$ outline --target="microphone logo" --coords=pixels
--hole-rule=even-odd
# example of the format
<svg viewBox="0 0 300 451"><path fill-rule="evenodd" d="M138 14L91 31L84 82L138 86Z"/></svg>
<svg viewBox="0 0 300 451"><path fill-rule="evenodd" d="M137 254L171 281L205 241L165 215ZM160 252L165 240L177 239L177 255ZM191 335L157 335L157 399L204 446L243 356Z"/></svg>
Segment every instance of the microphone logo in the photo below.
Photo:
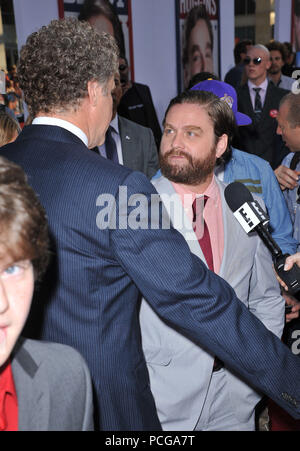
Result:
<svg viewBox="0 0 300 451"><path fill-rule="evenodd" d="M255 201L253 202L246 202L239 208L234 212L234 215L247 234L251 233L260 223L264 226L268 225L269 219L260 207L258 203Z"/></svg>

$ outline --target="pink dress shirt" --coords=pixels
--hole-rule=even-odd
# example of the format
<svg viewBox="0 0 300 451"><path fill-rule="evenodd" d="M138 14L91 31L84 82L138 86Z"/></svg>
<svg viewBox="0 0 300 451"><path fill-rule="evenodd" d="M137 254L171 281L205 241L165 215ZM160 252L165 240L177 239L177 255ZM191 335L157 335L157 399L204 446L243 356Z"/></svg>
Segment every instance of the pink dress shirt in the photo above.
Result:
<svg viewBox="0 0 300 451"><path fill-rule="evenodd" d="M214 272L219 273L223 256L224 248L224 237L223 220L222 205L220 191L214 176L210 185L204 193L198 194L190 191L186 186L172 182L174 189L181 198L186 214L192 223L193 215L192 204L196 197L200 197L205 195L209 196L204 209L203 216L208 228L211 242L214 266Z"/></svg>

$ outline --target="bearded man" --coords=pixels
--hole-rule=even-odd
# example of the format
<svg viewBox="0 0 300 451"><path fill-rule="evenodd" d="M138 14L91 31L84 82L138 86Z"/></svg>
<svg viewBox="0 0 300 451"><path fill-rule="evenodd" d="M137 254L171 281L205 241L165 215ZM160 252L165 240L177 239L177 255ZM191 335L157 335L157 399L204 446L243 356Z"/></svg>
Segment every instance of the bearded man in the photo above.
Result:
<svg viewBox="0 0 300 451"><path fill-rule="evenodd" d="M276 335L281 336L284 318L284 305L272 267L271 255L256 234L248 236L236 220L224 199L224 184L215 177L214 170L217 161L231 144L235 123L230 107L210 92L200 91L190 91L181 94L170 102L164 121L164 130L160 151L161 177L153 181L156 190L160 193L173 225L185 238L192 252L199 257L209 268L227 281L236 291L240 300ZM150 384L163 430L205 430L210 431L255 430L255 407L260 398L259 394L227 368L218 358L171 328L156 315L148 303L143 301L140 316L143 346L150 376ZM184 218L179 226L178 218Z"/></svg>

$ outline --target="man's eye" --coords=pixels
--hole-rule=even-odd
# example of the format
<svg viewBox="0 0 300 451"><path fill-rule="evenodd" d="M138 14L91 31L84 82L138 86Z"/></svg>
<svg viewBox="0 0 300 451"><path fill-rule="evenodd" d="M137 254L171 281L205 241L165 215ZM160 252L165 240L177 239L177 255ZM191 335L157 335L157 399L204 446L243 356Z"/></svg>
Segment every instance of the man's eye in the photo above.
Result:
<svg viewBox="0 0 300 451"><path fill-rule="evenodd" d="M188 137L192 137L196 136L195 132L193 131L188 131L186 132Z"/></svg>
<svg viewBox="0 0 300 451"><path fill-rule="evenodd" d="M165 128L167 129L164 129L164 134L166 135L170 135L173 131L173 130L169 128Z"/></svg>

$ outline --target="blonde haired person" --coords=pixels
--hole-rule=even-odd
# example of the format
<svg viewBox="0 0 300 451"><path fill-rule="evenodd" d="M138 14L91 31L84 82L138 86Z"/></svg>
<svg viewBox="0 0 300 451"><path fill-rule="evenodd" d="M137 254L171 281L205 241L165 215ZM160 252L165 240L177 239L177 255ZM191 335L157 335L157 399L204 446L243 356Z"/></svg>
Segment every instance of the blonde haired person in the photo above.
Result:
<svg viewBox="0 0 300 451"><path fill-rule="evenodd" d="M0 112L0 147L6 144L13 142L21 131L21 128L18 122L14 119L8 114L4 112Z"/></svg>

